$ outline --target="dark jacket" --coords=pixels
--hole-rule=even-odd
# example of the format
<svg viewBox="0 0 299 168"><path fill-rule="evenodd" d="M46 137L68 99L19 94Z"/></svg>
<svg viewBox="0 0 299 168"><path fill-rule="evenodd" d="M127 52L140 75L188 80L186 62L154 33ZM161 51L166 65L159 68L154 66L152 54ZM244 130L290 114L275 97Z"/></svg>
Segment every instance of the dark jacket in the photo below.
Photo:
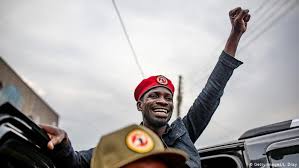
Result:
<svg viewBox="0 0 299 168"><path fill-rule="evenodd" d="M167 146L177 148L185 151L189 156L189 160L185 163L191 168L200 168L200 157L194 145L195 142L204 130L208 124L213 114L219 105L221 96L223 95L223 91L235 68L236 68L243 63L235 59L224 52L222 52L217 63L206 84L203 90L195 100L193 104L190 108L186 116L177 119L168 127L166 131L162 136L162 138L167 145ZM93 148L85 151L75 152L74 151L70 143L61 144L61 147L56 148L55 157L56 162L60 164L58 167L76 167L89 168L89 165L92 155Z"/></svg>

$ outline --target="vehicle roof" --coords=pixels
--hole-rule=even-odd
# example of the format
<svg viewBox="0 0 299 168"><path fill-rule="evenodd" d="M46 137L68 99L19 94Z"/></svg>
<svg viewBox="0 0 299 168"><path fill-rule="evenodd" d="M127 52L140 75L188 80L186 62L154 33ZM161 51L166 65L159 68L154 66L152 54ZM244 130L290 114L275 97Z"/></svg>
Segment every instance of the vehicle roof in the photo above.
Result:
<svg viewBox="0 0 299 168"><path fill-rule="evenodd" d="M244 146L245 139L246 139L259 136L273 133L291 129L299 127L299 119L292 119L294 120L290 120L272 124L264 126L251 129L242 134L238 140L233 141L216 145L209 146L201 148L198 151L201 153L209 152L217 150L222 150L235 148L239 148Z"/></svg>
<svg viewBox="0 0 299 168"><path fill-rule="evenodd" d="M242 140L238 140L240 141L233 141L226 143L210 146L204 147L205 148L200 148L198 151L201 153L213 151L218 150L230 149L235 148L239 148L244 146L244 141Z"/></svg>
<svg viewBox="0 0 299 168"><path fill-rule="evenodd" d="M268 134L277 132L291 129L299 127L299 119L292 119L294 120L289 120L272 124L256 128L247 131L243 134L242 134L238 140L241 140L250 138L259 136Z"/></svg>

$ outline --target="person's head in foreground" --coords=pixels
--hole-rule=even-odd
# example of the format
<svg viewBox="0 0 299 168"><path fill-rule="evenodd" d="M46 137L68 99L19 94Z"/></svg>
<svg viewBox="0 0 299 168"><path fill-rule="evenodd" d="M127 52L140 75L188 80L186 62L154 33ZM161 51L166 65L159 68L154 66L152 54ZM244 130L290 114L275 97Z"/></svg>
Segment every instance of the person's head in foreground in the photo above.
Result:
<svg viewBox="0 0 299 168"><path fill-rule="evenodd" d="M163 144L159 137L153 132L147 128L142 126L136 125L131 125L129 126L109 134L102 137L100 141L94 150L91 162L91 168L183 168L187 159L187 154L181 150L170 148L165 149Z"/></svg>

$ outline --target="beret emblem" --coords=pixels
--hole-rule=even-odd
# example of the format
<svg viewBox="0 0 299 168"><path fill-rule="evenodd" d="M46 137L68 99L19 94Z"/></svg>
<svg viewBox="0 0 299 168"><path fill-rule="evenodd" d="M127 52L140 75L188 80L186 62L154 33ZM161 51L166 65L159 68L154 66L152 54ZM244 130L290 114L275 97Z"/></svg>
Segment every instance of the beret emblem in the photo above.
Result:
<svg viewBox="0 0 299 168"><path fill-rule="evenodd" d="M167 78L161 75L159 77L158 75L156 79L159 84L163 85L167 85L168 83L168 82Z"/></svg>
<svg viewBox="0 0 299 168"><path fill-rule="evenodd" d="M132 130L134 131L129 132L126 138L126 144L129 149L135 152L140 153L145 153L149 152L153 149L154 145L153 139L151 138L149 134L148 134L142 130L138 129Z"/></svg>

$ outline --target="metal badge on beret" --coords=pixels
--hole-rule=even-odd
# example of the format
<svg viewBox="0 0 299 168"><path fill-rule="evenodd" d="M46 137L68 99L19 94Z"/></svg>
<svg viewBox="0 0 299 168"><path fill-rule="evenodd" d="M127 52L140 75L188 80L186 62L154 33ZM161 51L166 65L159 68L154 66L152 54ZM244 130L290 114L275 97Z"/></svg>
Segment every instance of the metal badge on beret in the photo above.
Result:
<svg viewBox="0 0 299 168"><path fill-rule="evenodd" d="M159 77L158 75L156 79L159 84L163 85L167 85L168 83L168 82L167 78L161 75Z"/></svg>
<svg viewBox="0 0 299 168"><path fill-rule="evenodd" d="M148 134L142 130L140 129L136 129L130 132L129 132L126 138L126 144L130 150L131 150L138 153L145 153L149 152L153 149L154 145L154 143L152 137Z"/></svg>

